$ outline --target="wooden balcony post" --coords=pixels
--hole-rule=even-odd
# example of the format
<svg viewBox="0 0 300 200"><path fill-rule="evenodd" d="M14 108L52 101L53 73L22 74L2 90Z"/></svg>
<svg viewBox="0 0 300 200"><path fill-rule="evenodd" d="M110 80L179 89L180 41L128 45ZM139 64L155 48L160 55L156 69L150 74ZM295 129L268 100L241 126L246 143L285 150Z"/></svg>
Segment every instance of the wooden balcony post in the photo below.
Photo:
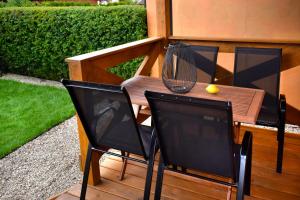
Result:
<svg viewBox="0 0 300 200"><path fill-rule="evenodd" d="M169 18L170 13L169 8L169 0L147 0L146 7L147 5L147 19L148 35L149 37L153 37L158 36L166 38L170 35ZM164 60L164 51L162 51L159 55L157 60L154 65L151 72L151 76L158 77L160 77ZM166 46L168 42L166 39L163 44L163 46Z"/></svg>
<svg viewBox="0 0 300 200"><path fill-rule="evenodd" d="M83 170L85 166L85 161L87 152L88 144L89 143L85 132L81 122L78 116L76 116L77 120L78 128L78 132L80 147L80 166L81 170ZM95 150L92 154L90 169L89 177L88 180L88 184L92 185L96 185L101 181L100 176L100 171L99 160L101 156L101 152L95 152ZM74 61L72 62L68 62L69 72L70 79L75 80L82 81L86 80L84 78L83 67L82 62L78 61Z"/></svg>

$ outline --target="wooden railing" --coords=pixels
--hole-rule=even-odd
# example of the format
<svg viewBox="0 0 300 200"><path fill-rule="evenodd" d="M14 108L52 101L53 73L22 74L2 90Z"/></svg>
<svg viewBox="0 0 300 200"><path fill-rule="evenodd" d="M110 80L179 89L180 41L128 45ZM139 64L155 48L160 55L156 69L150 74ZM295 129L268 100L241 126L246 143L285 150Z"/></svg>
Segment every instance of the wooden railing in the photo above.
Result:
<svg viewBox="0 0 300 200"><path fill-rule="evenodd" d="M116 75L110 73L106 70L117 65L141 56L145 56L144 60L141 65L137 71L137 74L145 75L150 73L151 68L158 56L162 50L163 37L153 37L145 39L101 50L85 54L80 55L65 59L69 67L70 78L73 80L78 80L96 82L116 84L122 83L123 79Z"/></svg>
<svg viewBox="0 0 300 200"><path fill-rule="evenodd" d="M144 59L137 71L135 75L149 75L153 65L157 59L159 54L163 52L163 47L164 37L153 37L109 48L85 54L80 55L66 59L67 64L68 63L70 79L74 80L94 82L98 83L119 84L124 80L120 77L108 72L107 69L141 56L144 56ZM100 182L99 159L101 155L99 152L93 152L89 177L89 184L94 185ZM81 170L84 168L88 144L88 140L79 118L77 117L80 146L81 155L80 156Z"/></svg>

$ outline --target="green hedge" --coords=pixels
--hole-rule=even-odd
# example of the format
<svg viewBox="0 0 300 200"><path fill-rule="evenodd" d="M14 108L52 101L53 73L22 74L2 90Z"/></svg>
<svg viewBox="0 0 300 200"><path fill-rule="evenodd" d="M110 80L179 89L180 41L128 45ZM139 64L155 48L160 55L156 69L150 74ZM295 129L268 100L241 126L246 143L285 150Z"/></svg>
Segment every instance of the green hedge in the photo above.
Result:
<svg viewBox="0 0 300 200"><path fill-rule="evenodd" d="M2 2L4 3L0 6L3 7L27 7L34 6L37 4L29 0L7 0L7 2Z"/></svg>
<svg viewBox="0 0 300 200"><path fill-rule="evenodd" d="M69 1L71 2L65 1L67 2L63 1L44 1L36 5L41 6L47 6L54 7L58 6L62 7L71 6L94 6L96 5L89 2L73 2Z"/></svg>
<svg viewBox="0 0 300 200"><path fill-rule="evenodd" d="M52 7L0 8L0 66L10 72L39 77L49 79L58 80L64 77L68 77L67 65L64 60L65 58L133 41L146 37L146 14L145 9L141 6L128 6L98 7ZM112 71L127 78L134 72L122 73L122 67ZM135 65L130 67L133 71L136 67L136 61L128 65Z"/></svg>

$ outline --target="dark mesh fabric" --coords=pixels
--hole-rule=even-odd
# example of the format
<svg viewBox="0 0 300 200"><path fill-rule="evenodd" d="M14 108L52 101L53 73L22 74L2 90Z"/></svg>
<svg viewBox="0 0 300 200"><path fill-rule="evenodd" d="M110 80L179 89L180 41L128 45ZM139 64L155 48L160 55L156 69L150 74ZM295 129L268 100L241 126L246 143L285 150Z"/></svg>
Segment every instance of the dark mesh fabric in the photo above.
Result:
<svg viewBox="0 0 300 200"><path fill-rule="evenodd" d="M139 126L139 132L144 134L141 134L141 139L144 146L145 152L147 157L149 157L149 156L151 145L152 128L148 126L140 125Z"/></svg>
<svg viewBox="0 0 300 200"><path fill-rule="evenodd" d="M280 75L281 55L281 49L248 48L240 47L236 49L235 61L234 82L235 86L245 87L261 89L265 90L265 95L261 110L258 118L258 122L272 125L272 124L276 125L278 121L278 110L279 88Z"/></svg>
<svg viewBox="0 0 300 200"><path fill-rule="evenodd" d="M199 46L191 46L191 51L192 49L196 70L197 68L197 81L200 82L210 83L214 82L215 75L216 69L216 64L218 51L219 47Z"/></svg>
<svg viewBox="0 0 300 200"><path fill-rule="evenodd" d="M190 169L194 169L227 177L233 177L233 139L231 130L232 122L231 107L228 106L228 102L217 102L215 101L186 98L169 95L147 92L146 96L150 105L151 110L159 141L161 151L166 165L178 165Z"/></svg>
<svg viewBox="0 0 300 200"><path fill-rule="evenodd" d="M67 88L69 91L79 116L86 131L90 143L95 147L99 147L104 146L137 154L143 155L142 148L140 142L139 137L131 108L126 96L118 86L94 85L95 84L82 85L86 83L77 83L77 85L68 85Z"/></svg>

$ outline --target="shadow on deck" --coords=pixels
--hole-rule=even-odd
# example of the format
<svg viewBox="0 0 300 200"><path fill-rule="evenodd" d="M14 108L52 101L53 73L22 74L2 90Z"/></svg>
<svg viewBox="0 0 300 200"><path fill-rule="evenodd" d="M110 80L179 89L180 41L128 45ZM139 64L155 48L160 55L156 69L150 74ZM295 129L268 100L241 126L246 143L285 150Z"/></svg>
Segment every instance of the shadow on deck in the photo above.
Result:
<svg viewBox="0 0 300 200"><path fill-rule="evenodd" d="M275 173L277 145L275 132L269 130L246 127L241 127L241 134L246 128L254 133L251 196L244 199L276 199L281 200L286 199L291 200L296 199L300 200L300 135L290 134L286 134L285 147L283 166L283 174ZM101 169L102 183L96 186L88 186L86 199L90 200L95 199L142 199L143 193L144 181L146 174L146 170L145 165L138 163L129 161L126 172L125 177L123 181L119 181L119 172L121 168L121 159L114 157L107 157L101 165ZM226 199L227 192L228 188L217 184L178 174L172 172L166 171L164 178L162 194L162 199L189 199L193 200ZM56 196L50 199L63 200L79 199L81 185L77 184L72 187L63 193ZM152 187L152 199L155 185L157 166L155 166ZM234 191L231 199L235 199L235 193Z"/></svg>

